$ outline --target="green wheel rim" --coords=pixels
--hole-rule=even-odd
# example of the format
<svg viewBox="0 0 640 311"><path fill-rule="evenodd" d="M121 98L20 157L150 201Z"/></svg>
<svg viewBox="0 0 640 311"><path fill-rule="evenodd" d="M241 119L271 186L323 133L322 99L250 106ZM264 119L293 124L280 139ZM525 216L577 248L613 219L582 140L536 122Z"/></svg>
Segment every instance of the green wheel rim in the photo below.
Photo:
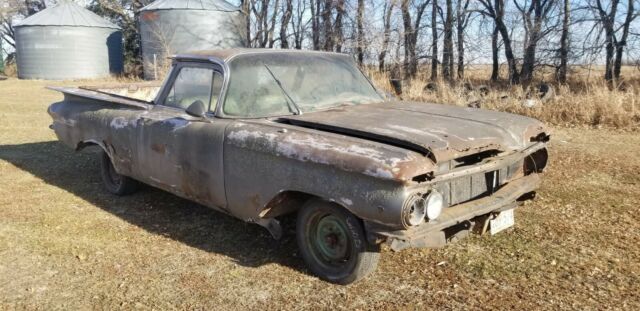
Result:
<svg viewBox="0 0 640 311"><path fill-rule="evenodd" d="M342 266L350 259L352 250L351 241L346 224L341 218L331 214L324 214L322 215L317 215L311 219L307 231L308 242L310 243L312 254L317 262L326 267L335 268Z"/></svg>

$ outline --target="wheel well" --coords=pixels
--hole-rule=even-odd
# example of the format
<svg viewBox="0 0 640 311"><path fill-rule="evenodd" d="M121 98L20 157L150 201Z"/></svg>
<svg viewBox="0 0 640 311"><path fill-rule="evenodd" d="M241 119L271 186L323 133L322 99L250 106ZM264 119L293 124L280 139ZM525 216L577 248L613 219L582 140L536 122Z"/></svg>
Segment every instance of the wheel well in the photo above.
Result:
<svg viewBox="0 0 640 311"><path fill-rule="evenodd" d="M267 203L258 216L265 219L286 215L295 212L304 206L305 203L313 199L317 199L325 201L329 203L337 205L346 210L353 213L350 209L339 203L333 200L329 200L317 195L299 191L288 190L280 192ZM356 216L356 218L360 218Z"/></svg>
<svg viewBox="0 0 640 311"><path fill-rule="evenodd" d="M101 143L94 140L87 140L85 141L80 141L76 146L76 151L80 151L88 147L94 146L98 146L101 148L110 155L105 146Z"/></svg>
<svg viewBox="0 0 640 311"><path fill-rule="evenodd" d="M285 215L293 212L297 210L306 202L311 199L316 198L321 198L315 195L303 192L297 191L282 191L270 200L259 214L260 218L273 218L279 216Z"/></svg>

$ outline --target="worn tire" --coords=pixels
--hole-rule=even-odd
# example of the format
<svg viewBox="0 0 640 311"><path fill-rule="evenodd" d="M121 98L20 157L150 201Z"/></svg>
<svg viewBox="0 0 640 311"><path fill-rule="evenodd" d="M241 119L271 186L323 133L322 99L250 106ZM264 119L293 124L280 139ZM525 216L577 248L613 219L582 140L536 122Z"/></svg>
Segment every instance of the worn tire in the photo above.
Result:
<svg viewBox="0 0 640 311"><path fill-rule="evenodd" d="M108 154L104 150L101 153L101 174L104 186L110 192L117 195L122 196L130 194L136 191L138 187L138 182L131 178L117 173L114 167Z"/></svg>
<svg viewBox="0 0 640 311"><path fill-rule="evenodd" d="M315 199L310 201L298 212L296 228L296 234L299 250L309 269L320 278L333 283L346 285L366 277L376 269L380 254L380 246L368 244L362 223L356 216L336 204L321 200Z"/></svg>

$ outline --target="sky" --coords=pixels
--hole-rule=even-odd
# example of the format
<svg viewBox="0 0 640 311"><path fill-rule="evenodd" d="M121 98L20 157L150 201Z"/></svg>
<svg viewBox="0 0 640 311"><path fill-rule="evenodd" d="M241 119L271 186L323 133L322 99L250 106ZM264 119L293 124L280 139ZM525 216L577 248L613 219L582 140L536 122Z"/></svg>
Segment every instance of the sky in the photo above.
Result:
<svg viewBox="0 0 640 311"><path fill-rule="evenodd" d="M475 13L465 32L465 55L468 63L490 63L492 25L491 21ZM590 50L602 50L596 39L599 31L589 31L594 29L594 22L584 21L572 28L571 43L575 63L601 62L602 52L592 55L582 55L581 51ZM386 0L367 0L366 24L367 32L367 47L368 59L372 61L376 60L381 42L383 11L383 5ZM511 26L514 50L517 56L522 54L524 42L524 31L522 19L512 1L507 1L507 24ZM626 58L633 61L640 58L640 34L640 18L632 23L632 35L628 43ZM538 54L543 58L550 58L559 45L559 33L554 31L540 45ZM426 28L421 30L418 47L418 55L429 56L431 45L431 30ZM582 8L590 1L586 0L574 0L571 4L576 11L572 13L574 22L591 16L591 12ZM396 8L394 16L392 39L395 43L401 41L402 29L400 11ZM392 44L388 54L391 61L401 61L403 50ZM422 26L430 28L430 14L426 11ZM547 20L547 27L558 20L559 9L557 13ZM347 0L348 11L353 13L355 0ZM622 20L626 9L625 5L621 5L618 20ZM74 0L77 4L85 5L92 0ZM240 0L230 0L229 2L238 5ZM52 5L56 0L47 0L48 5ZM531 0L516 0L520 3L526 3ZM478 4L475 0L471 0L473 6ZM501 61L504 61L504 57L501 52ZM346 52L353 50L347 47ZM347 35L351 31L346 29ZM306 46L310 44L307 39ZM306 13L307 18L310 13ZM640 7L639 1L637 7Z"/></svg>

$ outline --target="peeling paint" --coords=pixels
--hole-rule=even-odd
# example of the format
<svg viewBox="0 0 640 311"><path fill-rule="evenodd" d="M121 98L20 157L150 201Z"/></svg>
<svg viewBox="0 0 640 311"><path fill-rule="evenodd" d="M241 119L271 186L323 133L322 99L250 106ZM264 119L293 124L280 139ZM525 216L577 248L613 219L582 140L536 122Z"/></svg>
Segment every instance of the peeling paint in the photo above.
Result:
<svg viewBox="0 0 640 311"><path fill-rule="evenodd" d="M358 163L358 159L363 168L358 171L364 174L378 178L393 179L402 171L398 166L419 159L402 151L403 159L378 149L368 147L363 144L345 143L337 144L335 140L322 135L309 135L294 131L277 134L264 131L254 131L243 129L241 130L232 130L228 135L229 142L243 148L259 148L265 151L269 150L277 155L282 156L304 162L309 162L328 165L350 165L347 163ZM427 158L421 160L432 164Z"/></svg>
<svg viewBox="0 0 640 311"><path fill-rule="evenodd" d="M340 198L341 202L349 206L353 205L353 201L347 198L341 198L341 200Z"/></svg>
<svg viewBox="0 0 640 311"><path fill-rule="evenodd" d="M115 129L122 129L128 126L130 126L135 127L136 125L135 121L133 121L129 122L126 118L122 117L114 117L110 123L110 126Z"/></svg>

